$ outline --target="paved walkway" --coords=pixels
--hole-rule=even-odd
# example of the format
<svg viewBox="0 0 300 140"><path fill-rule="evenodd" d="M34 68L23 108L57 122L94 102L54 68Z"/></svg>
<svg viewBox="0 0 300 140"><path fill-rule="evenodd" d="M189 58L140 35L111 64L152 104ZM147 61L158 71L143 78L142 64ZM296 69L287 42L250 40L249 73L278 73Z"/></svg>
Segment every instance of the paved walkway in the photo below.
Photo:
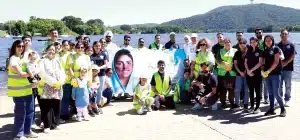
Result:
<svg viewBox="0 0 300 140"><path fill-rule="evenodd" d="M97 139L120 140L143 140L147 139L152 140L197 140L201 139L218 140L226 140L230 139L243 140L258 140L262 139L267 140L294 140L299 139L298 132L298 127L300 123L300 114L299 110L300 102L300 95L297 95L296 91L300 91L299 83L294 82L292 92L293 94L292 107L287 108L287 117L283 118L275 116L267 117L263 116L263 112L259 114L255 115L239 112L234 113L227 110L212 111L207 109L197 113L193 113L189 110L190 106L179 106L176 111L172 110L164 111L151 112L144 116L135 115L131 109L133 104L129 102L115 102L114 106L103 108L104 114L91 119L89 122L78 122L61 125L60 130L54 130L49 134L40 133L38 140L64 140L69 139L76 140ZM13 115L12 113L13 107L12 99L5 96L0 96L0 139L5 140L9 139L13 122ZM263 105L261 109L265 111L269 108ZM279 113L280 109L275 111Z"/></svg>

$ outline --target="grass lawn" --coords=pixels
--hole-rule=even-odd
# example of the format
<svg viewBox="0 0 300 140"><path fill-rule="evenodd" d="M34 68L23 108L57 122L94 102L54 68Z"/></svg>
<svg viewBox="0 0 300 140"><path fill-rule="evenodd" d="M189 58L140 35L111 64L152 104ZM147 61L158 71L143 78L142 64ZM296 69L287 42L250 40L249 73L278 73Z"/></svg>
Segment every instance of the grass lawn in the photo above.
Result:
<svg viewBox="0 0 300 140"><path fill-rule="evenodd" d="M6 31L0 30L0 35L1 37L6 35L7 34Z"/></svg>

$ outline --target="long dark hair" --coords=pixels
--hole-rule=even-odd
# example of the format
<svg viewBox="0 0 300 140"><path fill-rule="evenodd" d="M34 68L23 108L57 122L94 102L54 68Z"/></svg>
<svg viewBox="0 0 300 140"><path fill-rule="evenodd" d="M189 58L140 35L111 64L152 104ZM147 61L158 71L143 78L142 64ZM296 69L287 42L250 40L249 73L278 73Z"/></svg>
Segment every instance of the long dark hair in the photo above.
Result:
<svg viewBox="0 0 300 140"><path fill-rule="evenodd" d="M115 65L120 56L125 55L126 55L131 58L131 59L133 63L133 58L130 51L126 49L122 49L120 50L115 54L114 61L113 61Z"/></svg>
<svg viewBox="0 0 300 140"><path fill-rule="evenodd" d="M272 41L272 46L271 46L272 48L275 44L275 41L273 36L271 35L266 35L264 38L264 47L267 47L266 42L266 38L270 38Z"/></svg>
<svg viewBox="0 0 300 140"><path fill-rule="evenodd" d="M16 50L17 46L18 45L24 42L20 40L15 40L17 41L14 41L10 49L9 56L9 58L14 55L16 54ZM25 49L24 47L22 54L21 52L21 57L23 57L25 50Z"/></svg>

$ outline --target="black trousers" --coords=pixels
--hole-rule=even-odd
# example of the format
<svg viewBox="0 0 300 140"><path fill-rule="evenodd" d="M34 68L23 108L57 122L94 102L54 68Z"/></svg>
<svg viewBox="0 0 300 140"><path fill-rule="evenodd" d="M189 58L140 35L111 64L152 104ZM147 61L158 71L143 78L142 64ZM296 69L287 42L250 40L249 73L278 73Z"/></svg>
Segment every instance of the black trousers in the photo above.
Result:
<svg viewBox="0 0 300 140"><path fill-rule="evenodd" d="M59 125L60 115L60 105L61 101L58 99L40 99L41 117L41 119L44 124L44 128L47 128L54 129Z"/></svg>
<svg viewBox="0 0 300 140"><path fill-rule="evenodd" d="M33 99L34 105L34 111L33 122L34 125L35 121L35 117L36 119L35 112L35 100L37 97L37 100L40 107L40 96L38 94L38 88L32 88L32 92L34 96L34 101Z"/></svg>
<svg viewBox="0 0 300 140"><path fill-rule="evenodd" d="M234 95L235 81L235 77L231 76L230 77L226 76L228 77L222 76L218 76L218 86L219 84L218 89L219 87L218 91L220 92L219 98L220 96L220 102L223 104L227 103L226 102L227 92L228 90L228 98L231 105L235 104L234 103L234 97L235 93Z"/></svg>
<svg viewBox="0 0 300 140"><path fill-rule="evenodd" d="M173 96L167 97L166 96L164 101L163 102L160 98L160 96L155 96L155 103L154 101L155 107L159 109L161 105L165 105L167 109L168 108L171 109L175 109L175 103L173 99Z"/></svg>
<svg viewBox="0 0 300 140"><path fill-rule="evenodd" d="M260 107L261 91L262 77L260 75L256 75L252 77L247 76L246 79L247 77L247 82L249 90L250 100L251 107L254 107L254 100L257 100L255 101L256 103L256 109ZM255 91L256 98L254 98L254 93Z"/></svg>

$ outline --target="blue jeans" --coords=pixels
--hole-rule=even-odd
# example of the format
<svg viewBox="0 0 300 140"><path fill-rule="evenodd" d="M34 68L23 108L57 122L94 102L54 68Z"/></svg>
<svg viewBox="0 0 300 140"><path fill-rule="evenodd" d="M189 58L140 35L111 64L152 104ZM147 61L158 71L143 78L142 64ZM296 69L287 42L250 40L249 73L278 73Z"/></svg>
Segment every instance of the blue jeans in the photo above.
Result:
<svg viewBox="0 0 300 140"><path fill-rule="evenodd" d="M103 97L106 97L107 99L107 103L106 104L110 103L110 102L112 98L113 92L112 88L106 88L103 92Z"/></svg>
<svg viewBox="0 0 300 140"><path fill-rule="evenodd" d="M269 99L268 87L267 86L265 78L264 80L263 78L262 84L261 88L262 86L261 90L263 94L264 99L267 100Z"/></svg>
<svg viewBox="0 0 300 140"><path fill-rule="evenodd" d="M284 99L285 101L289 101L291 97L291 88L292 82L291 84L292 78L292 71L283 71L281 75L281 79L279 92L282 98L283 96L283 81L285 84L285 94Z"/></svg>
<svg viewBox="0 0 300 140"><path fill-rule="evenodd" d="M31 132L31 127L33 119L34 113L34 95L27 95L29 96L17 97L13 97L13 100L15 104L14 111L15 116L14 117L14 124L13 133L13 137L21 137L25 135L23 134L30 134Z"/></svg>
<svg viewBox="0 0 300 140"><path fill-rule="evenodd" d="M282 97L280 96L279 91L281 76L282 75L270 75L265 79L267 84L269 94L270 104L270 109L274 109L274 98L276 99L279 104L281 108L284 108Z"/></svg>
<svg viewBox="0 0 300 140"><path fill-rule="evenodd" d="M246 77L238 76L236 76L235 87L235 104L239 105L240 103L240 97L241 89L244 89L244 104L248 104L249 100L249 91L247 82Z"/></svg>
<svg viewBox="0 0 300 140"><path fill-rule="evenodd" d="M102 88L104 88L105 80L106 76L99 76L100 83L100 87L98 88L97 93L96 104L99 104L101 99L102 99L102 93L104 89Z"/></svg>
<svg viewBox="0 0 300 140"><path fill-rule="evenodd" d="M71 114L69 111L69 107L72 103L72 99L71 96L72 92L72 88L71 84L64 84L63 87L63 95L61 103L61 117L62 115L63 119L67 119ZM67 118L64 118L65 117Z"/></svg>

